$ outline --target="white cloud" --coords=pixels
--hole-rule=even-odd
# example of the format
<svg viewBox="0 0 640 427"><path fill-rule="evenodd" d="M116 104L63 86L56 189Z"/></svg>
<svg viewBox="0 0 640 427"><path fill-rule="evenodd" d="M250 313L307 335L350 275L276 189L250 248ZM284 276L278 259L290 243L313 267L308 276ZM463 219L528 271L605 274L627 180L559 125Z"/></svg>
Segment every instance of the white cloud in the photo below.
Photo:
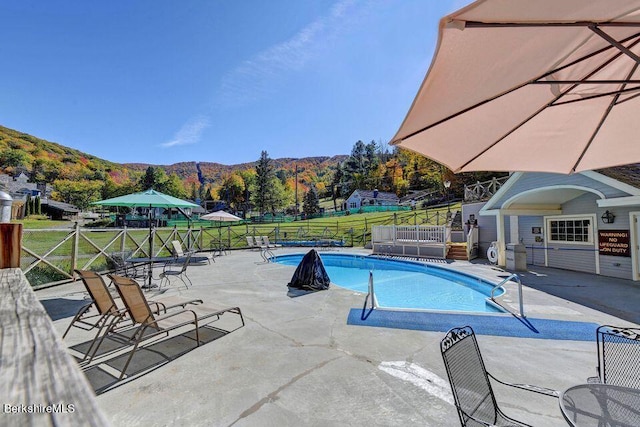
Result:
<svg viewBox="0 0 640 427"><path fill-rule="evenodd" d="M164 147L171 147L199 143L203 131L211 125L208 118L202 115L193 118L183 125L179 131L174 136L172 140L161 144Z"/></svg>
<svg viewBox="0 0 640 427"><path fill-rule="evenodd" d="M242 63L223 77L215 103L222 107L233 107L246 105L263 98L276 91L279 85L283 83L287 73L303 69L323 49L330 43L343 28L347 28L350 22L356 15L354 10L355 0L342 0L333 5L328 15L319 17L310 23L289 39L274 45Z"/></svg>

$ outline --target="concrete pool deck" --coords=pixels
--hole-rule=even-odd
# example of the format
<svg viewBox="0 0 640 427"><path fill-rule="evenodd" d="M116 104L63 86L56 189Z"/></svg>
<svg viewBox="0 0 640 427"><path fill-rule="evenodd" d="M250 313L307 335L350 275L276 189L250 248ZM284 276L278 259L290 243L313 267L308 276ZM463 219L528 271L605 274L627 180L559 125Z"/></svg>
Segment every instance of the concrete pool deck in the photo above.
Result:
<svg viewBox="0 0 640 427"><path fill-rule="evenodd" d="M286 286L296 268L279 264L264 264L256 251L231 251L211 265L190 266L187 273L195 285L190 289L175 285L163 295L198 298L215 307L241 306L247 326L224 335L99 394L97 400L106 417L116 426L181 425L222 426L377 426L453 426L459 424L448 389L448 383L439 348L444 333L346 325L349 309L362 307L365 295L333 286L327 291L305 294L289 294ZM637 322L640 293L635 282L535 267L523 274L525 313L532 317L632 326ZM478 335L478 341L488 370L504 381L535 384L560 390L582 383L595 374L596 356L595 336L593 342L544 340ZM556 399L495 386L498 401L507 414L535 426L566 426ZM82 285L78 282L37 291L37 295L51 314L57 329L62 334L75 311L69 308L83 298ZM446 266L499 282L506 272L481 263L451 262ZM89 339L88 333L75 329L64 342L72 347ZM97 388L110 381L89 371L89 381ZM371 253L361 249L331 249L330 252ZM307 252L308 248L281 249L275 253Z"/></svg>

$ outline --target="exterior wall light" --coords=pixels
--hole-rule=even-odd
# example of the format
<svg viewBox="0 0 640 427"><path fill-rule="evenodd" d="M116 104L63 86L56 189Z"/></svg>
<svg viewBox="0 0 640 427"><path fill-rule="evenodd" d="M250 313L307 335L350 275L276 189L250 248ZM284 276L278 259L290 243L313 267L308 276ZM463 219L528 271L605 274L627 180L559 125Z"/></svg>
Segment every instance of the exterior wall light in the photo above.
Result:
<svg viewBox="0 0 640 427"><path fill-rule="evenodd" d="M608 210L606 210L601 217L603 223L609 224L614 223L615 215Z"/></svg>

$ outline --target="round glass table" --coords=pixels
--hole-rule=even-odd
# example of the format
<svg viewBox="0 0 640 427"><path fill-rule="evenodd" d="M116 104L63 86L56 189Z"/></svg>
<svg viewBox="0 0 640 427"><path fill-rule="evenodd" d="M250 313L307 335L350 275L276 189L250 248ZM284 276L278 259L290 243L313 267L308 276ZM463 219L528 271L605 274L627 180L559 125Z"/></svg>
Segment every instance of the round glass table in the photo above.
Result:
<svg viewBox="0 0 640 427"><path fill-rule="evenodd" d="M584 427L594 426L599 427L613 426L620 427L640 426L640 390L636 389L604 384L593 383L579 385L569 388L560 395L559 404L564 417L571 426Z"/></svg>

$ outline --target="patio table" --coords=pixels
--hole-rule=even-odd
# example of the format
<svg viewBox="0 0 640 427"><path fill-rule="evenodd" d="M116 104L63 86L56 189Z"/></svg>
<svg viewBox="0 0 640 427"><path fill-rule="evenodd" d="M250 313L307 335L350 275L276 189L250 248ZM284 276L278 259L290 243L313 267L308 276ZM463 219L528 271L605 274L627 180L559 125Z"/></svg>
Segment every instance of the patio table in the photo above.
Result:
<svg viewBox="0 0 640 427"><path fill-rule="evenodd" d="M164 264L172 262L179 262L178 258L172 256L166 257L145 257L129 258L125 260L125 262L134 265L141 265L150 266L152 269L153 264L157 264L159 263ZM148 278L148 284L141 286L146 289L150 289L157 285L152 285L152 275L149 271Z"/></svg>
<svg viewBox="0 0 640 427"><path fill-rule="evenodd" d="M569 425L578 427L591 426L604 427L608 426L625 427L635 427L640 426L640 390L636 389L606 384L594 383L572 386L560 395L559 403L562 413Z"/></svg>

